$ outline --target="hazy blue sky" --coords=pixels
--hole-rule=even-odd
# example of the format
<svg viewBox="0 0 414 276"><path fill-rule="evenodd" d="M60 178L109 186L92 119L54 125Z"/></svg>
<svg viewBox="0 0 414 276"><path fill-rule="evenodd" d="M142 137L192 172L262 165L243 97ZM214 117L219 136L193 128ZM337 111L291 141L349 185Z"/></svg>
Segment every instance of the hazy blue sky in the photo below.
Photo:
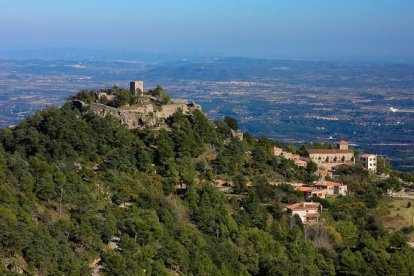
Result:
<svg viewBox="0 0 414 276"><path fill-rule="evenodd" d="M0 0L0 48L26 48L68 47L107 50L130 50L146 52L210 52L233 56L238 55L283 58L403 58L414 57L414 0L408 0L160 0L66 0Z"/></svg>

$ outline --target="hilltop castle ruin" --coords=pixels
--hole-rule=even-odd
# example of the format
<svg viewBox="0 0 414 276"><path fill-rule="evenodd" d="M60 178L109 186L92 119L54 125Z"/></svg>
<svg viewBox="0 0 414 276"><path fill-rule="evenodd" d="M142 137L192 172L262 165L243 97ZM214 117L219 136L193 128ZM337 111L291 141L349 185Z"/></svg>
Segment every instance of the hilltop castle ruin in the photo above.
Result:
<svg viewBox="0 0 414 276"><path fill-rule="evenodd" d="M115 117L123 124L130 129L145 128L166 128L165 120L179 110L181 110L185 115L196 109L201 110L200 106L194 103L183 100L172 99L165 103L158 98L144 92L144 81L135 81L130 83L130 93L137 97L139 102L132 104L126 104L125 106L117 107L110 106L110 103L116 99L116 95L111 94L107 92L96 92L96 101L87 104L79 100L80 99L74 101L81 102L81 107L86 107L88 111L100 116L105 117L109 115ZM99 102L104 98L107 103Z"/></svg>

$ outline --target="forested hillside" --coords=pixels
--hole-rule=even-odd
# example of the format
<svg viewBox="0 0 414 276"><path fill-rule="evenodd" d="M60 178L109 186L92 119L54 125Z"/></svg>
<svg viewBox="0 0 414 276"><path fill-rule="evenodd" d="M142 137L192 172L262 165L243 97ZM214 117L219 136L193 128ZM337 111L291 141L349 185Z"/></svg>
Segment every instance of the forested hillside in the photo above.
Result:
<svg viewBox="0 0 414 276"><path fill-rule="evenodd" d="M275 181L314 181L314 167L298 168L291 161L275 157L272 153L274 142L266 138L255 138L245 132L243 141L233 134L238 124L231 118L216 122L210 122L200 110L194 110L189 116L178 112L167 120L168 130L128 130L112 117L101 118L84 110L77 110L69 100L62 108L46 108L12 128L0 130L0 275L12 275L22 273L30 275L90 275L99 264L102 275L402 275L414 275L414 251L407 246L407 235L412 229L408 227L396 232L386 232L373 214L384 192L396 185L393 179L375 182L358 166L341 169L341 177L350 187L352 194L332 200L319 200L323 206L323 223L305 229L299 219L290 219L283 209L286 204L305 200L303 195L288 185L269 185ZM235 184L233 194L226 196L211 185L214 179L232 180Z"/></svg>

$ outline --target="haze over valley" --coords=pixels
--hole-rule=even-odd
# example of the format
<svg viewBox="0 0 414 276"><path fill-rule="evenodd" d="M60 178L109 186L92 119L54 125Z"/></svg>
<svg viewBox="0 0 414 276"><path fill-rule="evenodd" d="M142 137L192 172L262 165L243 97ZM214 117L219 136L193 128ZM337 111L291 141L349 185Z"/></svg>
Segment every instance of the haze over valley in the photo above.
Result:
<svg viewBox="0 0 414 276"><path fill-rule="evenodd" d="M2 127L16 124L27 116L48 105L61 105L66 98L75 94L82 89L97 89L115 85L126 87L131 79L144 79L148 89L160 84L174 97L187 99L197 102L211 119L219 119L227 115L237 118L243 131L248 131L258 136L265 135L280 141L302 143L319 141L330 142L346 139L358 149L387 156L395 167L402 170L412 170L414 163L414 113L408 112L414 108L414 65L405 63L357 62L284 60L200 57L185 59L179 58L164 61L143 61L42 60L38 59L26 60L0 59L0 123ZM391 108L399 110L393 113Z"/></svg>

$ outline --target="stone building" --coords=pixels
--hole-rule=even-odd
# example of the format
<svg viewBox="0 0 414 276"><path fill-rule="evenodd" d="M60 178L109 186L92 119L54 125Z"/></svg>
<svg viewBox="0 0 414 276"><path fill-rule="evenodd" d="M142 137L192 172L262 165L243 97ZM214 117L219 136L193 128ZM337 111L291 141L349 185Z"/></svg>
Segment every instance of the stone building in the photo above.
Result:
<svg viewBox="0 0 414 276"><path fill-rule="evenodd" d="M294 160L294 164L299 167L303 167L306 168L307 166L307 161L300 159L296 159L298 160Z"/></svg>
<svg viewBox="0 0 414 276"><path fill-rule="evenodd" d="M281 148L274 146L273 148L273 152L275 156L282 157L286 159L294 161L295 160L299 160L300 158L300 156L296 154L294 154L290 152L285 151Z"/></svg>
<svg viewBox="0 0 414 276"><path fill-rule="evenodd" d="M307 149L307 157L317 164L319 168L330 170L339 165L345 164L346 165L351 165L355 164L354 150L349 149L348 142L342 141L337 144L337 149Z"/></svg>
<svg viewBox="0 0 414 276"><path fill-rule="evenodd" d="M303 192L307 198L318 197L324 199L325 199L328 191L325 189L319 189L316 187L307 186L303 185L304 186L296 186L295 189L296 191Z"/></svg>
<svg viewBox="0 0 414 276"><path fill-rule="evenodd" d="M132 81L134 82L130 82L130 92L134 94L143 94L144 92L144 82L142 81Z"/></svg>
<svg viewBox="0 0 414 276"><path fill-rule="evenodd" d="M333 171L331 170L323 169L321 168L316 171L316 175L320 178L319 179L323 180L329 177L330 178L334 177L333 176Z"/></svg>
<svg viewBox="0 0 414 276"><path fill-rule="evenodd" d="M347 185L340 183L329 181L318 181L314 183L314 187L319 188L317 189L322 189L327 191L326 195L329 196L345 196L347 193Z"/></svg>
<svg viewBox="0 0 414 276"><path fill-rule="evenodd" d="M343 140L341 141L337 144L337 148L340 150L348 150L349 147L348 142L347 142Z"/></svg>
<svg viewBox="0 0 414 276"><path fill-rule="evenodd" d="M284 151L283 149L276 146L273 147L273 152L275 156L280 157L293 161L296 166L301 167L306 167L307 165L308 158L301 157L297 154L294 154L290 152Z"/></svg>
<svg viewBox="0 0 414 276"><path fill-rule="evenodd" d="M360 159L364 168L371 171L376 172L377 170L377 155L373 154L362 154L360 157Z"/></svg>

